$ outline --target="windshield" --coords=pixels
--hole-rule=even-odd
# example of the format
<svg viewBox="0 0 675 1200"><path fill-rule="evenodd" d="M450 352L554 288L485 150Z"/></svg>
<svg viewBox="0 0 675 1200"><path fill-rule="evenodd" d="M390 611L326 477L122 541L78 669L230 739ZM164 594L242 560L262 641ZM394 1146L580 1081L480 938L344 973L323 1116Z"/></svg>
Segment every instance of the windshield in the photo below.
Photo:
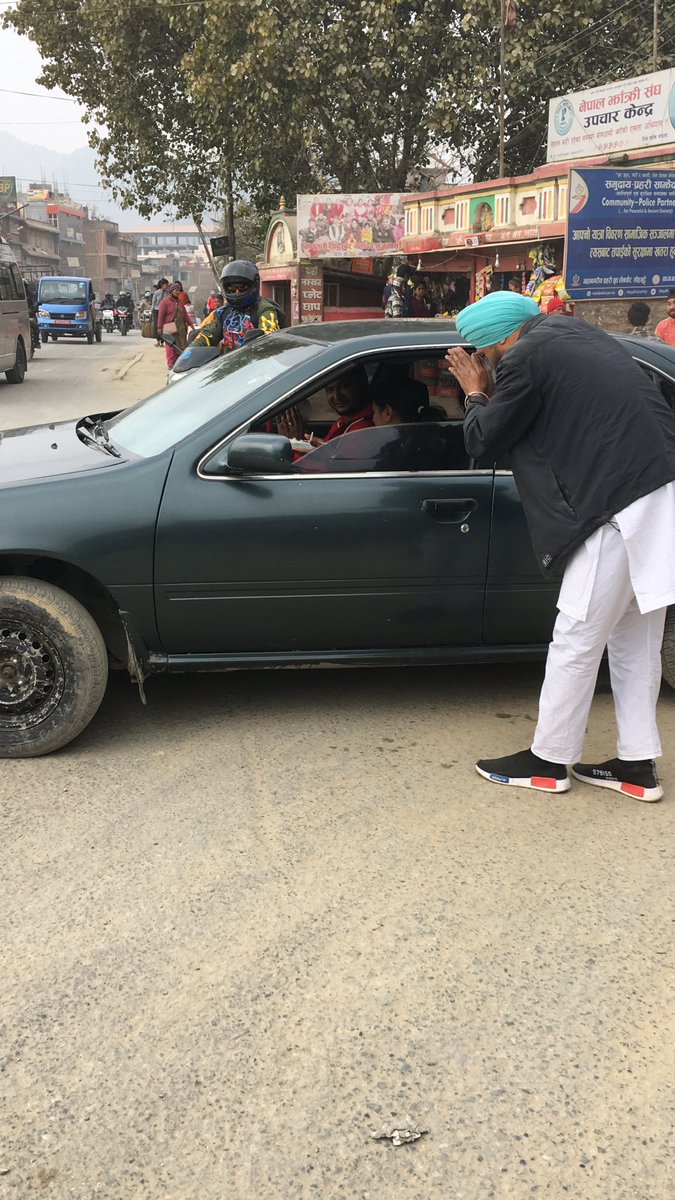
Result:
<svg viewBox="0 0 675 1200"><path fill-rule="evenodd" d="M39 296L40 303L52 303L83 304L88 302L88 285L83 281L68 281L60 279L47 280L43 279L40 281Z"/></svg>
<svg viewBox="0 0 675 1200"><path fill-rule="evenodd" d="M186 374L183 378L120 414L107 424L112 442L142 456L150 457L174 445L221 413L225 413L240 401L265 384L306 360L322 352L323 347L309 342L300 342L282 334L274 334L257 340L225 355L211 363Z"/></svg>

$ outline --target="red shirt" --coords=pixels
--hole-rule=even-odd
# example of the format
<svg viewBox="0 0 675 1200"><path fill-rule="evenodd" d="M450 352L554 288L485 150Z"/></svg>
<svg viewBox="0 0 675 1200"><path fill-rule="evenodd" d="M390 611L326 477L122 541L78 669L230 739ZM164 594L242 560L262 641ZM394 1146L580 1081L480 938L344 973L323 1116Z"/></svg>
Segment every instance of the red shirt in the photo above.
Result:
<svg viewBox="0 0 675 1200"><path fill-rule="evenodd" d="M372 405L369 403L361 410L356 413L339 416L325 436L324 440L329 441L346 433L373 427L374 423L372 417Z"/></svg>
<svg viewBox="0 0 675 1200"><path fill-rule="evenodd" d="M667 345L675 346L675 318L668 317L657 324L655 332L657 337L664 341Z"/></svg>

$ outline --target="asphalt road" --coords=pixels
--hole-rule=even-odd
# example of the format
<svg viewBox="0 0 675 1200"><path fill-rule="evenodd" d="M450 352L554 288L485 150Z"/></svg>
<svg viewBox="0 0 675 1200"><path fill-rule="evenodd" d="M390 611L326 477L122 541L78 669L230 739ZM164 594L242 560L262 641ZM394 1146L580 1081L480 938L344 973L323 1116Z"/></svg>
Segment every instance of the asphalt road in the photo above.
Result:
<svg viewBox="0 0 675 1200"><path fill-rule="evenodd" d="M146 709L124 675L114 675L99 715L76 743L47 759L3 763L0 775L0 1197L94 1200L561 1200L673 1200L675 1178L673 880L675 692L664 691L660 704L667 800L652 807L576 783L568 795L553 797L493 786L474 775L475 758L525 747L532 734L541 669L531 665L406 671L283 671L151 679ZM592 711L586 756L599 759L615 752L611 697L603 677ZM51 346L33 377L51 390L24 408L29 421L45 406L69 403L60 373L47 374ZM370 1138L385 1121L404 1125L408 1116L430 1131L410 1146ZM120 387L146 389L160 353L149 346ZM100 363L71 403L84 412L90 387L118 395ZM57 347L71 369L91 348Z"/></svg>

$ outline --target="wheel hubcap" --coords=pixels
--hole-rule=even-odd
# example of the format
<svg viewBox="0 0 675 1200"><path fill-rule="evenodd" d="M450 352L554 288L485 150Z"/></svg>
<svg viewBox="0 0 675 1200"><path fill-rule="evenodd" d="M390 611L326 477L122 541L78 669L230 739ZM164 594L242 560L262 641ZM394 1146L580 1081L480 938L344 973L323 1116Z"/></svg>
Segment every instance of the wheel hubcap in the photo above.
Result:
<svg viewBox="0 0 675 1200"><path fill-rule="evenodd" d="M0 622L0 730L24 729L45 720L56 708L63 694L64 680L63 664L55 647L42 633L24 624Z"/></svg>

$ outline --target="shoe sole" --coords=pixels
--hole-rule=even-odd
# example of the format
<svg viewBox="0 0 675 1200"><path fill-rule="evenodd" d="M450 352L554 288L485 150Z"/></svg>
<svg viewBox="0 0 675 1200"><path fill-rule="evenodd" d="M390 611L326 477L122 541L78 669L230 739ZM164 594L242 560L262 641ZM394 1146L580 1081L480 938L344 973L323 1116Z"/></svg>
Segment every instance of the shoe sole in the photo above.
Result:
<svg viewBox="0 0 675 1200"><path fill-rule="evenodd" d="M491 782L509 786L513 786L554 793L563 793L570 789L570 783L569 778L561 779L546 777L525 777L521 778L504 776L496 773L489 773L476 765L476 771L482 777Z"/></svg>
<svg viewBox="0 0 675 1200"><path fill-rule="evenodd" d="M662 787L649 788L622 782L589 777L576 772L572 767L572 775L578 780L589 785L600 787L618 792L644 802L656 802L663 798L664 793Z"/></svg>

